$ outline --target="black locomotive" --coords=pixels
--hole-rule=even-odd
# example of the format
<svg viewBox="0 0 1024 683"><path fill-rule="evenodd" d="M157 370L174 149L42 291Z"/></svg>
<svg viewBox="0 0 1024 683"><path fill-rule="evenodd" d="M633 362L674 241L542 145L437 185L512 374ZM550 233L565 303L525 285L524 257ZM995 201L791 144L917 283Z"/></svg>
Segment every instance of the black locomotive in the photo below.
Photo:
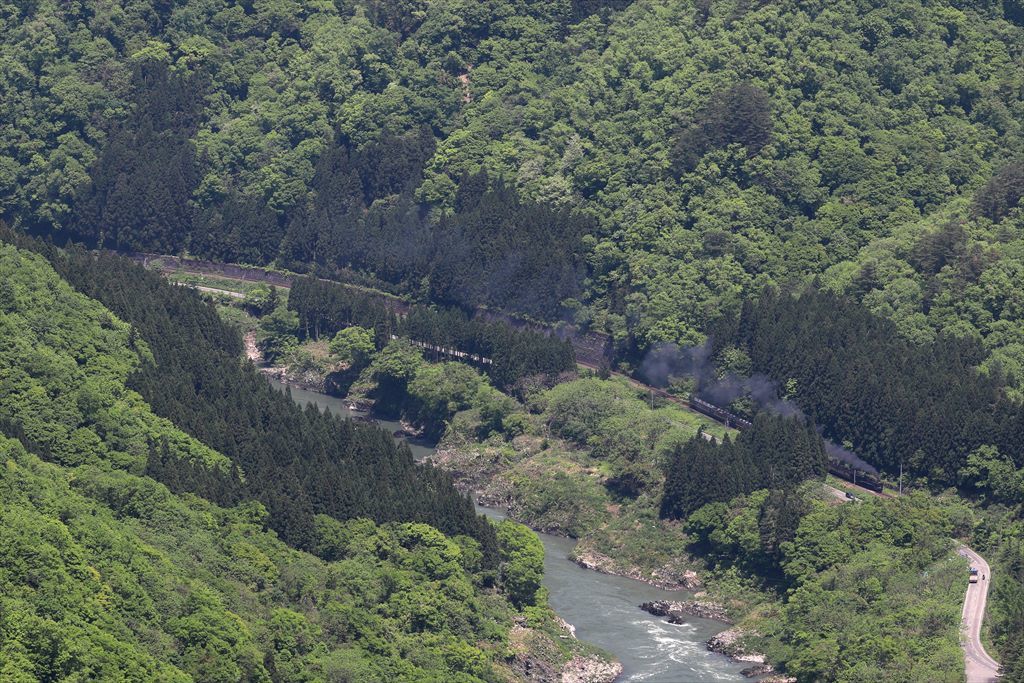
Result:
<svg viewBox="0 0 1024 683"><path fill-rule="evenodd" d="M827 468L830 473L836 476L862 487L878 493L883 492L883 487L882 483L877 476L864 470L856 468L846 462L836 459L830 457Z"/></svg>

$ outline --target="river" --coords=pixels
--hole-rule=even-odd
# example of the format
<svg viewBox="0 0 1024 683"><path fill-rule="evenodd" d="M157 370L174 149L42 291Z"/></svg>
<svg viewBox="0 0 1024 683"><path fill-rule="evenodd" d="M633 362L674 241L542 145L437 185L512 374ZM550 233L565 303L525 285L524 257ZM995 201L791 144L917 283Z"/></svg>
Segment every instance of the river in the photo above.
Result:
<svg viewBox="0 0 1024 683"><path fill-rule="evenodd" d="M544 585L549 589L549 603L558 614L576 627L577 636L610 652L623 664L624 672L618 681L658 683L701 683L713 681L743 681L740 671L748 665L736 663L723 656L707 651L703 643L725 627L719 622L692 617L684 625L673 625L640 610L637 605L651 600L680 600L688 597L687 593L665 591L638 581L583 569L568 559L575 540L546 534L539 534L545 548L545 568ZM290 386L292 398L302 404L309 402L339 415L352 416L342 399ZM435 452L430 445L413 442L408 444L418 461ZM502 511L477 506L478 511L494 519L504 518ZM401 428L398 422L379 420L380 426L391 433ZM270 377L273 386L283 389L285 385Z"/></svg>

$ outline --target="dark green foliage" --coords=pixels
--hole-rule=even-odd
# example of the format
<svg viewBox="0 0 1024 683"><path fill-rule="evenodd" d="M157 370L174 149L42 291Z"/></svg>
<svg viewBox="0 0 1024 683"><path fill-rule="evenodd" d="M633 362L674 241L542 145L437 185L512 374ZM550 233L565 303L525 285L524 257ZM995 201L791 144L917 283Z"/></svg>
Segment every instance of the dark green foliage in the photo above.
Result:
<svg viewBox="0 0 1024 683"><path fill-rule="evenodd" d="M596 231L596 224L592 219L569 210L556 210L546 205L521 200L512 189L497 181L492 189L481 194L474 189L487 185L487 177L467 178L455 199L458 209L452 218L441 222L437 229L438 251L431 274L430 291L432 300L466 306L491 306L524 313L543 319L557 319L561 313L561 301L578 296L584 267L581 238Z"/></svg>
<svg viewBox="0 0 1024 683"><path fill-rule="evenodd" d="M612 11L621 10L632 4L632 0L572 0L572 16L574 20L578 21L594 14L605 15Z"/></svg>
<svg viewBox="0 0 1024 683"><path fill-rule="evenodd" d="M459 309L438 309L421 306L407 306L398 302L391 304L377 296L343 285L310 278L297 278L290 291L288 306L299 314L299 325L307 337L332 336L342 328L357 325L374 330L378 346L382 347L394 336L406 337L416 342L459 352L467 356L452 356L447 352L425 349L424 353L433 360L462 360L474 364L489 375L496 387L508 389L523 378L535 375L554 375L574 369L575 361L571 345L555 337L525 329L519 330L506 323L471 319Z"/></svg>
<svg viewBox="0 0 1024 683"><path fill-rule="evenodd" d="M545 319L560 319L563 301L577 297L585 270L582 237L597 230L594 220L578 212L524 200L499 180L492 183L484 173L465 177L456 196L454 214L437 221L426 206L414 200L413 191L421 180L421 168L433 152L433 139L427 130L401 138L384 138L356 152L342 146L329 149L321 159L312 183L315 195L292 215L282 247L284 262L304 271L307 263L319 263L327 274L340 267L369 270L377 277L408 290L425 282L431 301L473 308L486 305Z"/></svg>
<svg viewBox="0 0 1024 683"><path fill-rule="evenodd" d="M754 155L770 142L773 125L770 99L763 89L742 81L713 96L710 103L698 113L694 122L678 134L672 151L673 165L679 174L692 171L700 160L708 151L726 147L731 144L743 145L749 155Z"/></svg>
<svg viewBox="0 0 1024 683"><path fill-rule="evenodd" d="M201 106L202 86L197 76L185 77L171 74L165 64L145 62L136 66L132 83L135 96L133 113L115 130L90 170L89 182L80 188L76 196L77 216L76 227L79 234L93 238L100 244L138 250L176 252L184 246L192 225L191 195L198 181L199 170L192 140Z"/></svg>
<svg viewBox="0 0 1024 683"><path fill-rule="evenodd" d="M211 258L226 262L238 262L248 264L267 264L277 256L283 232L279 224L279 217L259 200L232 191L219 203L205 210L197 219L190 243L191 250Z"/></svg>
<svg viewBox="0 0 1024 683"><path fill-rule="evenodd" d="M993 623L992 632L999 649L1002 676L1009 681L1024 680L1024 554L1020 534L1023 530L1018 520L1012 528L1002 530L1005 537L994 571L999 572L994 577L993 601L995 606L990 613Z"/></svg>
<svg viewBox="0 0 1024 683"><path fill-rule="evenodd" d="M758 489L794 487L806 478L824 476L826 457L823 442L812 426L801 420L759 413L752 428L744 431L734 440L727 438L720 444L713 443L700 434L680 446L669 456L660 513L663 518L681 519L708 503L723 502ZM775 526L785 526L788 513L777 511L772 513ZM774 528L765 533L774 538L786 534Z"/></svg>
<svg viewBox="0 0 1024 683"><path fill-rule="evenodd" d="M1024 193L1024 161L1016 161L1006 165L1001 169L979 190L975 197L975 209L978 213L995 222L999 221L1019 205Z"/></svg>
<svg viewBox="0 0 1024 683"><path fill-rule="evenodd" d="M873 315L847 299L810 289L797 296L769 293L745 306L736 320L722 322L714 335L716 350L735 343L751 358L754 370L779 380L795 380L794 399L837 444L848 440L857 454L877 467L895 474L902 464L907 472L927 476L936 486L956 484L970 452L982 445L993 444L1019 466L1024 465L1024 410L1004 394L1000 376L981 374L975 367L985 352L975 340L940 337L935 342L918 346L900 337L892 322Z"/></svg>

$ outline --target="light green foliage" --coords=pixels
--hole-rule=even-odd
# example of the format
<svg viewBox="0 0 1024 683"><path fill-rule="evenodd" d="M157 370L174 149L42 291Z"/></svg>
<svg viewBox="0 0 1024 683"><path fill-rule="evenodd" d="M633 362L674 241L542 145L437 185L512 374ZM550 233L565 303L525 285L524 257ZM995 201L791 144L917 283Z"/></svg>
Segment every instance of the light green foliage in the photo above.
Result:
<svg viewBox="0 0 1024 683"><path fill-rule="evenodd" d="M546 462L543 476L537 476L537 471L532 467L510 473L507 478L515 493L512 509L517 518L527 521L534 527L575 537L584 537L599 530L607 519L605 508L610 502L610 496L600 480L578 470L578 463L571 464L559 462L554 459L566 454L553 453L551 461Z"/></svg>
<svg viewBox="0 0 1024 683"><path fill-rule="evenodd" d="M502 555L503 565L501 580L512 601L521 607L539 604L542 599L538 596L543 575L544 548L539 539L529 528L509 520L504 520L498 524L498 538Z"/></svg>
<svg viewBox="0 0 1024 683"><path fill-rule="evenodd" d="M127 377L140 363L153 362L147 345L126 325L99 304L73 291L41 257L0 243L0 271L3 275L3 305L0 309L0 419L18 427L27 439L60 463L71 466L104 461L140 473L146 466L150 443L167 442L171 456L224 468L229 465L224 457L174 428L168 421L153 414L137 393L126 388Z"/></svg>
<svg viewBox="0 0 1024 683"><path fill-rule="evenodd" d="M295 312L287 309L283 306L279 306L271 313L260 320L258 328L258 344L266 359L271 362L295 350L298 345L299 319Z"/></svg>
<svg viewBox="0 0 1024 683"><path fill-rule="evenodd" d="M617 472L636 480L628 484L634 495L651 484L661 476L656 473L661 454L669 451L673 445L691 437L699 426L710 433L722 434L720 426L696 414L660 400L653 409L648 397L623 382L586 378L561 384L546 392L535 402L553 432L579 445L588 447L591 456L606 462Z"/></svg>
<svg viewBox="0 0 1024 683"><path fill-rule="evenodd" d="M498 392L489 386L487 380L474 369L462 363L448 362L439 364L426 364L420 367L408 385L409 403L406 413L415 423L428 426L435 437L441 435L446 424L456 412L472 408L480 398L485 401L490 394Z"/></svg>
<svg viewBox="0 0 1024 683"><path fill-rule="evenodd" d="M371 361L376 350L373 333L371 329L358 326L352 326L340 330L330 342L329 347L331 354L339 360L350 364L356 368L362 368Z"/></svg>
<svg viewBox="0 0 1024 683"><path fill-rule="evenodd" d="M957 200L941 213L897 227L891 234L872 240L848 261L828 269L822 281L829 289L858 296L876 314L893 319L902 335L914 341L928 342L940 334L982 339L990 355L982 365L984 371L1009 379L1011 393L1019 396L1024 374L1024 305L1019 284L1024 273L1024 244L1021 240L1022 214L1017 211L997 224L972 214L969 203Z"/></svg>
<svg viewBox="0 0 1024 683"><path fill-rule="evenodd" d="M85 466L74 473L42 462L13 441L0 437L0 509L4 516L0 557L0 632L4 633L5 680L16 680L19 673L43 679L90 669L106 681L122 676L148 680L271 680L265 665L271 661L281 681L321 680L344 659L346 670L363 671L374 680L447 679L465 671L486 679L493 675L494 663L476 645L480 637L499 640L510 622L509 608L477 595L474 575L463 569L461 547L422 523L379 527L365 520L332 524L349 535L335 564L289 549L264 529L248 505L226 511L194 498L186 503L147 478L104 472L96 466ZM534 576L523 538L509 540L509 583L524 597ZM149 491L145 501L131 491Z"/></svg>
<svg viewBox="0 0 1024 683"><path fill-rule="evenodd" d="M992 501L1010 505L1019 504L1024 498L1024 473L1016 468L1011 459L1003 455L994 446L981 446L968 456L968 465L961 470L960 475L965 482L983 492L986 498Z"/></svg>
<svg viewBox="0 0 1024 683"><path fill-rule="evenodd" d="M391 341L376 357L370 365L367 372L376 379L397 383L407 383L413 380L419 369L426 364L419 349L406 339L397 339Z"/></svg>
<svg viewBox="0 0 1024 683"><path fill-rule="evenodd" d="M794 527L785 540L773 547L772 497L779 494L762 491L729 502L709 504L689 517L687 526L719 572L727 573L727 566L757 571L754 580L779 582L789 587L780 610L759 610L743 624L762 635L755 644L800 680L855 681L877 680L962 681L962 655L958 646L959 615L965 580L965 563L952 552L951 532L958 506L918 494L895 500L868 498L864 503L839 505L814 500L804 515L793 518ZM772 557L778 558L783 569L781 577L765 563Z"/></svg>
<svg viewBox="0 0 1024 683"><path fill-rule="evenodd" d="M443 435L458 413L465 413L460 430L482 438L494 433L510 438L524 431L522 408L515 400L492 387L487 377L469 365L455 362L429 363L424 359L420 350L407 339L395 339L376 355L363 372L353 391L357 394L371 394L377 398L379 409L394 411L424 430L424 437L435 440Z"/></svg>
<svg viewBox="0 0 1024 683"><path fill-rule="evenodd" d="M248 289L245 293L245 297L243 303L244 308L253 314L259 316L265 315L274 311L280 303L280 297L277 288L272 285L268 285L261 283Z"/></svg>
<svg viewBox="0 0 1024 683"><path fill-rule="evenodd" d="M485 439L493 433L499 433L509 438L513 438L525 432L527 428L527 420L518 403L510 397L505 395L489 386L481 386L473 400L478 413L480 423L476 433Z"/></svg>
<svg viewBox="0 0 1024 683"><path fill-rule="evenodd" d="M619 414L639 403L633 394L625 385L596 379L583 379L578 381L561 384L546 392L537 407L542 407L552 430L564 437L584 445L590 437L596 434L602 421L612 415Z"/></svg>
<svg viewBox="0 0 1024 683"><path fill-rule="evenodd" d="M648 396L620 380L582 379L563 383L532 397L529 405L535 414L527 414L508 397L490 394L510 412L501 420L502 439L493 438L495 426L485 427L486 403L455 415L445 436L443 452L454 459L449 465L485 494L508 499L513 516L534 528L579 538L578 552L601 557L608 570L640 573L668 584L679 580L692 563L679 554L686 541L680 526L660 521L658 510L664 476L661 464L665 454L703 428L722 434L722 427L712 427L707 418L659 400L652 410Z"/></svg>

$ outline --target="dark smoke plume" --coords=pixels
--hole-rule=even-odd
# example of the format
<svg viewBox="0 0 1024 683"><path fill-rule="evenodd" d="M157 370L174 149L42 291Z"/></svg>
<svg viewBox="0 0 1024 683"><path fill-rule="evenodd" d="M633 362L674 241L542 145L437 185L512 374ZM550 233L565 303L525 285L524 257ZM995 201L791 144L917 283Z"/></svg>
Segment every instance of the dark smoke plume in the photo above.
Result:
<svg viewBox="0 0 1024 683"><path fill-rule="evenodd" d="M827 439L823 439L826 451L831 457L846 463L857 469L863 470L873 474L878 474L877 469L857 456L857 455Z"/></svg>
<svg viewBox="0 0 1024 683"><path fill-rule="evenodd" d="M658 344L645 357L640 370L647 383L660 388L667 386L673 380L685 376L692 377L697 381L696 394L717 405L724 406L743 396L748 396L762 409L787 416L804 416L799 408L792 403L779 397L777 384L765 375L757 373L749 377L743 378L733 374L718 379L711 361L712 349L710 342L703 345L683 349L674 344Z"/></svg>
<svg viewBox="0 0 1024 683"><path fill-rule="evenodd" d="M713 404L726 408L735 400L748 395L759 409L783 416L805 419L804 413L793 403L779 396L778 384L763 374L756 373L749 377L740 377L732 373L719 379L711 362L711 346L710 341L703 345L683 349L674 344L660 344L651 349L645 357L640 370L647 383L660 388L665 387L675 379L686 376L695 378L697 385L695 394ZM864 471L877 475L877 470L852 452L823 437L826 452L832 457Z"/></svg>
<svg viewBox="0 0 1024 683"><path fill-rule="evenodd" d="M711 371L713 378L713 369L710 364L711 344L683 349L672 343L656 344L646 355L640 369L640 373L647 383L655 387L664 388L677 378L687 376L695 377L700 383L704 378L704 373Z"/></svg>

